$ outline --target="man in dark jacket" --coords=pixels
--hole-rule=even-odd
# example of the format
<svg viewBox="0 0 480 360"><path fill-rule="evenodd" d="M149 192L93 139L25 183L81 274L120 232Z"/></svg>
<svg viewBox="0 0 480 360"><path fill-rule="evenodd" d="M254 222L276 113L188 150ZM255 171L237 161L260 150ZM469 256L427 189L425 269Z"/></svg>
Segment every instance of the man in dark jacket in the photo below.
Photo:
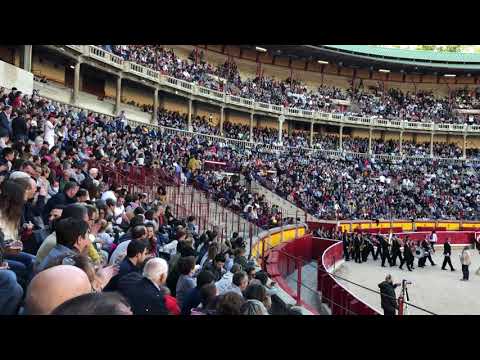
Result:
<svg viewBox="0 0 480 360"><path fill-rule="evenodd" d="M395 311L399 308L396 299L395 288L401 284L398 283L393 285L393 281L391 275L389 274L382 283L378 284L381 294L381 306L384 311L384 315L389 316L395 316Z"/></svg>
<svg viewBox="0 0 480 360"><path fill-rule="evenodd" d="M442 270L446 270L446 265L448 264L450 267L451 271L455 271L451 262L451 251L450 238L447 238L446 242L444 244L444 250L443 254L444 256L444 260L442 266Z"/></svg>
<svg viewBox="0 0 480 360"><path fill-rule="evenodd" d="M74 182L67 182L64 187L63 192L58 193L49 199L43 210L43 217L44 223L48 223L48 219L50 212L55 206L60 205L66 206L72 204L76 202L76 195L79 189L78 183Z"/></svg>
<svg viewBox="0 0 480 360"><path fill-rule="evenodd" d="M379 238L381 250L380 256L381 255L382 262L381 266L384 267L385 267L385 260L388 260L389 263L391 263L391 259L389 249L389 245L385 238L382 236L379 237Z"/></svg>
<svg viewBox="0 0 480 360"><path fill-rule="evenodd" d="M116 291L117 289L119 280L126 275L133 272L141 273L141 270L147 256L147 243L143 240L134 239L129 242L127 249L127 255L120 264L120 268L118 274L113 277L107 285L103 291Z"/></svg>
<svg viewBox="0 0 480 360"><path fill-rule="evenodd" d="M131 306L134 315L170 315L165 302L167 296L163 287L165 283L168 272L168 266L165 260L156 258L147 263L143 272L143 277L139 278L139 274L129 274L119 281L119 290L128 300ZM178 305L176 310L179 312Z"/></svg>
<svg viewBox="0 0 480 360"><path fill-rule="evenodd" d="M403 264L403 258L401 252L401 248L399 240L397 237L393 237L392 244L392 256L390 266L396 266L396 262L397 256L399 259L401 264L402 262Z"/></svg>
<svg viewBox="0 0 480 360"><path fill-rule="evenodd" d="M215 256L214 261L206 265L204 269L212 272L215 278L215 282L220 280L226 271L225 272L224 265L226 261L225 255L221 254L219 254Z"/></svg>
<svg viewBox="0 0 480 360"><path fill-rule="evenodd" d="M5 133L5 135L8 134L8 137L12 138L12 127L10 121L10 117L12 109L10 106L4 106L3 110L0 114L0 128L2 128Z"/></svg>
<svg viewBox="0 0 480 360"><path fill-rule="evenodd" d="M404 255L403 259L400 259L401 262L399 267L402 271L404 263L406 263L408 271L412 271L413 266L414 258L413 252L411 246L408 241L407 237L404 242Z"/></svg>
<svg viewBox="0 0 480 360"><path fill-rule="evenodd" d="M343 250L345 261L350 261L349 255L350 245L350 240L346 231L345 230L342 234L342 238Z"/></svg>
<svg viewBox="0 0 480 360"><path fill-rule="evenodd" d="M24 113L18 110L17 111L18 116L13 119L12 122L12 130L14 141L21 141L26 142L28 138L28 133L27 122L23 114Z"/></svg>
<svg viewBox="0 0 480 360"><path fill-rule="evenodd" d="M214 275L209 271L203 271L200 272L197 276L197 280L196 287L192 289L187 293L182 305L181 312L182 315L190 315L192 309L197 307L201 303L200 290L204 285L209 284L214 284L215 280Z"/></svg>

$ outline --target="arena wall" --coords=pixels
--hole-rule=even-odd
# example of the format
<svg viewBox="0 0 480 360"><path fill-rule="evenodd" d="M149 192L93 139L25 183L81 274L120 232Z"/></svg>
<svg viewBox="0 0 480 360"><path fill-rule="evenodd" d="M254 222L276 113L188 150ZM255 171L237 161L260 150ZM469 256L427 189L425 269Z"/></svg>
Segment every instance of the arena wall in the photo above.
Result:
<svg viewBox="0 0 480 360"><path fill-rule="evenodd" d="M0 60L0 86L10 89L10 88L15 87L19 90L27 94L31 94L33 89L33 74L17 67L6 62Z"/></svg>
<svg viewBox="0 0 480 360"><path fill-rule="evenodd" d="M32 58L32 73L39 76L46 76L47 80L56 82L63 85L65 84L65 67L59 64L55 61L38 54L33 53Z"/></svg>
<svg viewBox="0 0 480 360"><path fill-rule="evenodd" d="M215 126L217 126L220 122L220 118L221 116L219 107L208 104L201 103L195 102L194 109L195 110L194 115L197 116L203 117L204 115L207 120L208 120L211 115L212 120L211 124Z"/></svg>

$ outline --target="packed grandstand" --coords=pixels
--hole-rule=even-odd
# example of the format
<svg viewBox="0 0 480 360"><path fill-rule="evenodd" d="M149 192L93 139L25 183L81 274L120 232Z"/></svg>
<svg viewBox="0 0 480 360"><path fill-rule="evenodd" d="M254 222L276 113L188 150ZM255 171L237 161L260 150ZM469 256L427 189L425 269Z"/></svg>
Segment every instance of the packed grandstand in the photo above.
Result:
<svg viewBox="0 0 480 360"><path fill-rule="evenodd" d="M96 45L84 51L77 45L29 49L30 58L2 49L0 58L13 67L21 66L36 78L30 93L15 84L0 83L0 140L1 156L0 229L0 314L59 314L254 315L306 313L299 298L288 301L289 290L274 284L265 243L277 233L283 238L292 225L297 239L300 225L308 233L308 217L336 226L345 221L446 221L475 222L480 214L479 157L475 127L480 118L480 93L476 77L468 73L469 84L435 82L412 92L395 85L395 81L340 76L341 69L335 74L345 86L304 81L289 67L281 71L290 75L281 80L265 73L257 59L255 75L239 68L241 58L223 53L223 63L216 51L210 64L208 46L170 48L153 45ZM337 127L332 123L280 117L256 109L257 127L253 123L254 113L240 116L235 106L227 116L222 103L220 113L200 97L183 99L176 88L159 100L160 87L153 85L155 100L145 104L145 81L119 75L110 112L102 111L115 81L92 73L96 61L109 56L118 64L122 60L179 80L231 96L286 108L379 120L443 124L455 124L458 128L428 130L390 129L383 124L365 131L347 123ZM331 226L316 234L323 238L342 240ZM64 73L59 78L56 63L64 65ZM63 101L61 91L74 96ZM71 50L65 61L58 58Z"/></svg>

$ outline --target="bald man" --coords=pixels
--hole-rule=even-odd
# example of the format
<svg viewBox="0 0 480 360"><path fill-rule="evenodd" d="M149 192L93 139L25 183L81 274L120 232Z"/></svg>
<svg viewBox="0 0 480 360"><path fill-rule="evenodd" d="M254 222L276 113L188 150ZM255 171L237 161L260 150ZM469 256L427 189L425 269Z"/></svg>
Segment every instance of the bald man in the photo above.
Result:
<svg viewBox="0 0 480 360"><path fill-rule="evenodd" d="M25 302L25 313L29 315L48 315L58 306L68 300L81 295L92 292L92 288L87 275L84 271L76 267L68 265L58 265L43 271L33 278L27 290Z"/></svg>

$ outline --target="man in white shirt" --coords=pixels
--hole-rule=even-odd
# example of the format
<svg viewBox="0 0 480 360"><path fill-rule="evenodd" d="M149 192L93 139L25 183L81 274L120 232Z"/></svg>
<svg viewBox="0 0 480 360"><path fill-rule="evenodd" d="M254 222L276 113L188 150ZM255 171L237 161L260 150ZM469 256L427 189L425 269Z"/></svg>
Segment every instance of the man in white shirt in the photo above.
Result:
<svg viewBox="0 0 480 360"><path fill-rule="evenodd" d="M44 141L48 142L49 146L49 150L54 146L55 142L55 116L52 114L50 114L47 121L45 122L44 129Z"/></svg>

